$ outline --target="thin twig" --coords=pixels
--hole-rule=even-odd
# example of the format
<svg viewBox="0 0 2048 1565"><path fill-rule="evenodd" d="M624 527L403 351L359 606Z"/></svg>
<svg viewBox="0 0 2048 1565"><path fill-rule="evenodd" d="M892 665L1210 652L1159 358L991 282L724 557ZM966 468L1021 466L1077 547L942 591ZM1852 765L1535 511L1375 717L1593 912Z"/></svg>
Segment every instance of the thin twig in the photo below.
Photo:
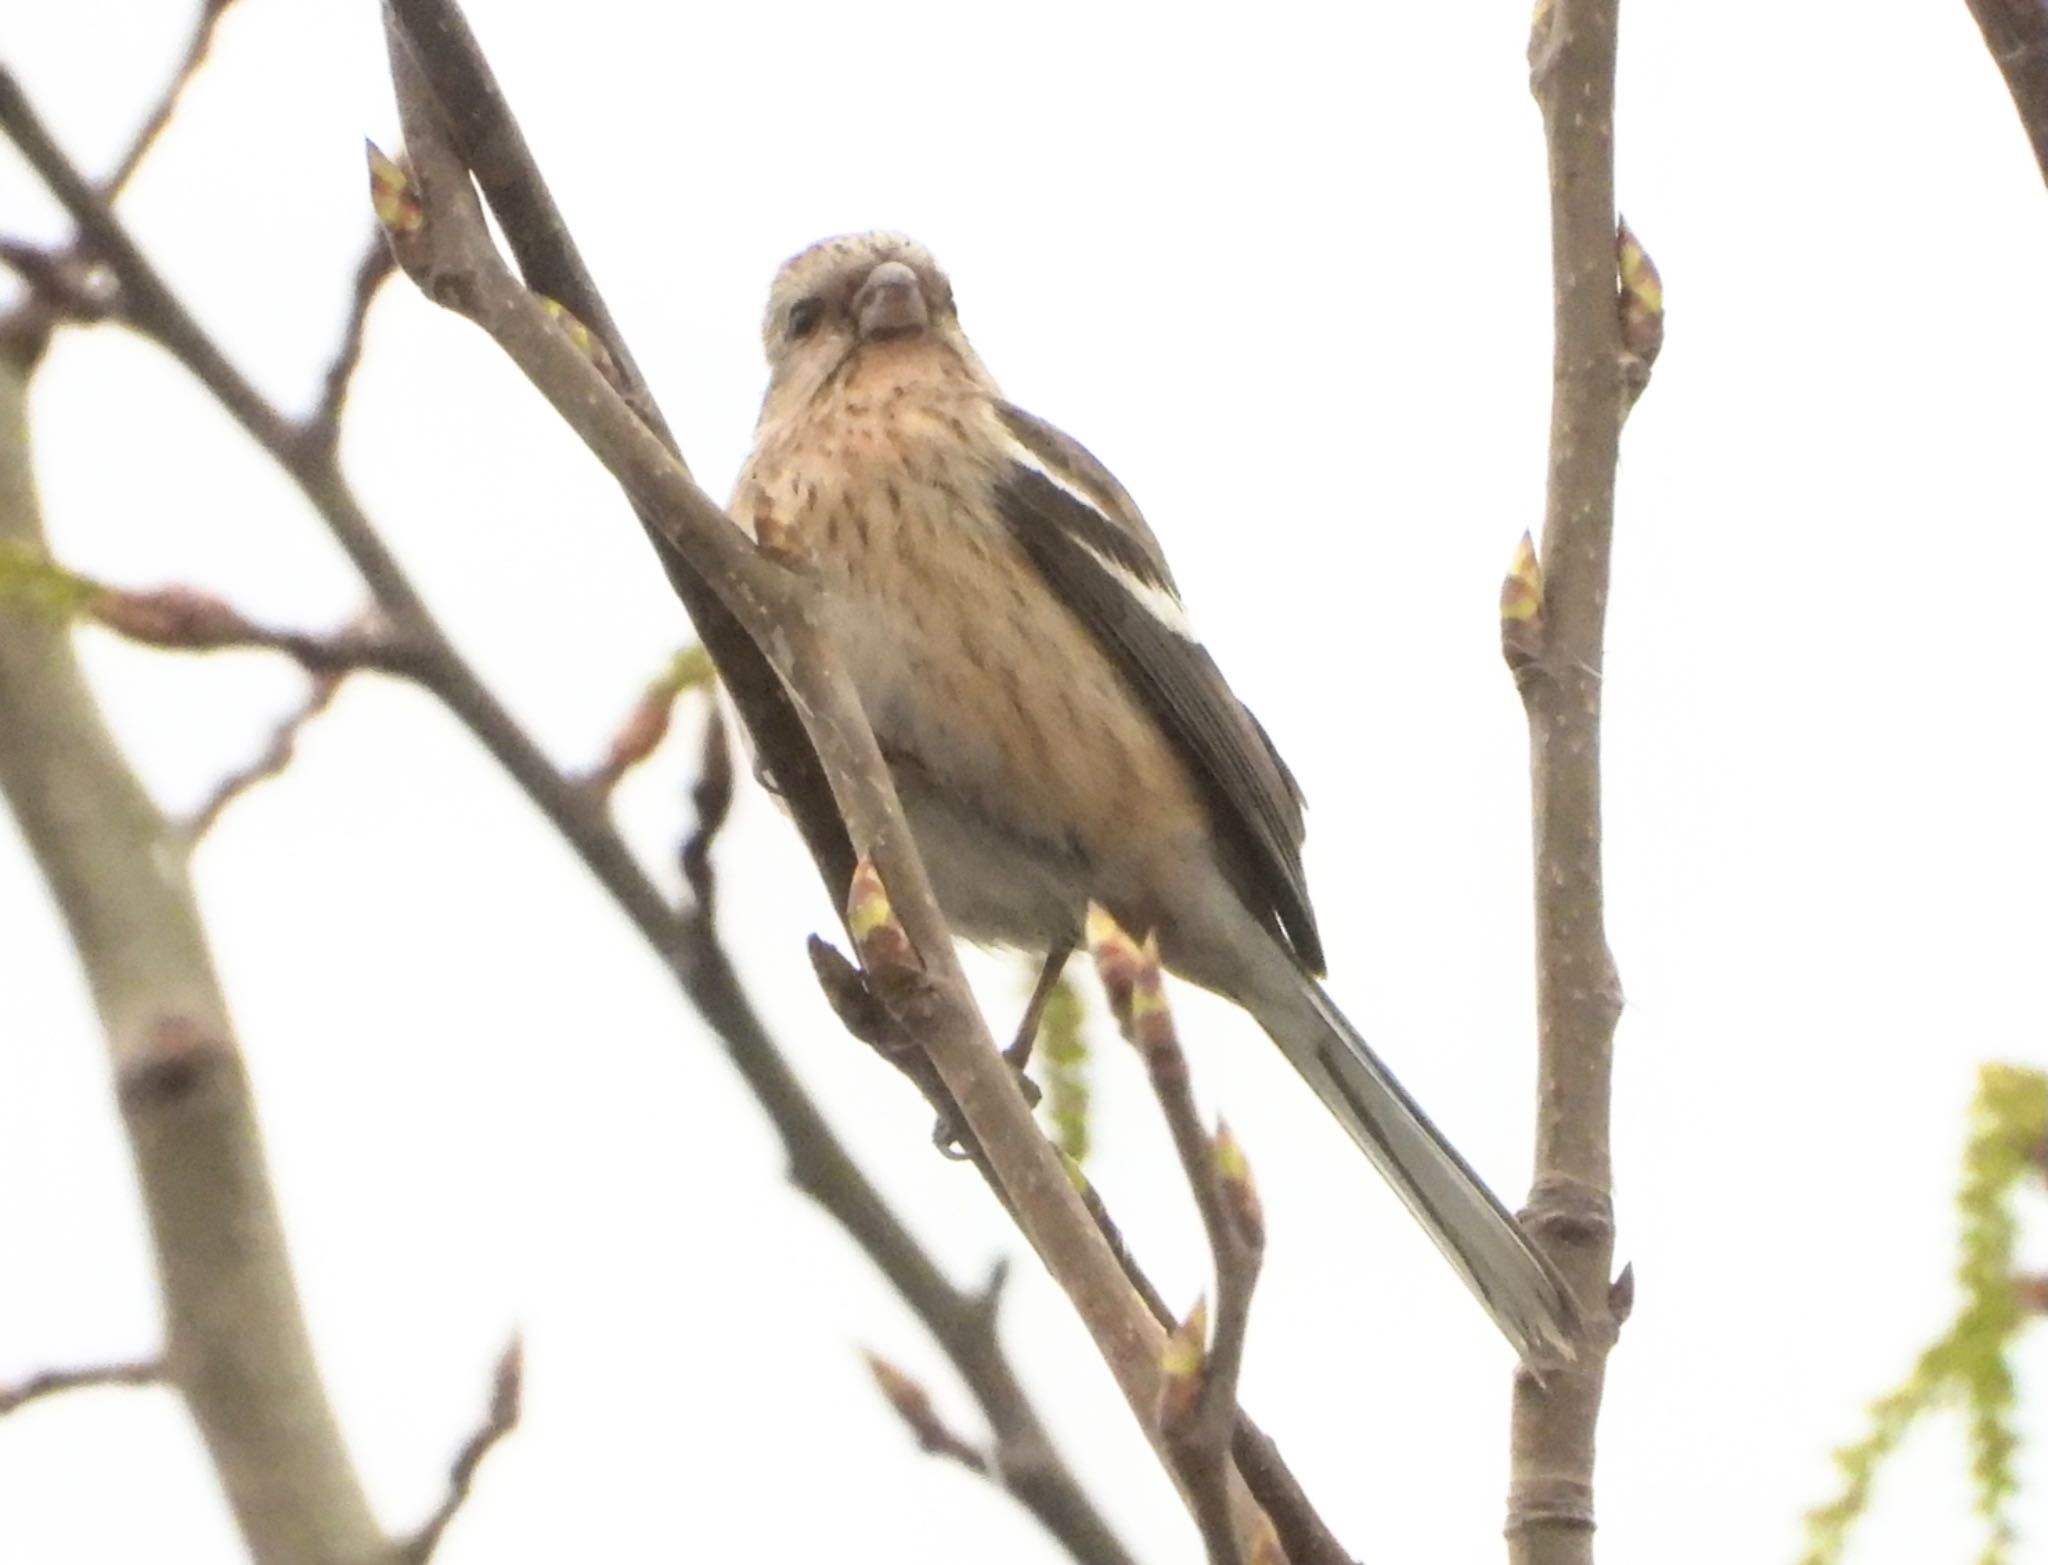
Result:
<svg viewBox="0 0 2048 1565"><path fill-rule="evenodd" d="M1331 1530L1269 1436L1239 1407L1231 1434L1231 1453L1252 1494L1274 1525L1287 1560L1294 1565L1354 1565L1353 1558ZM910 1078L944 1123L957 1123L957 1111L925 1054L910 1043L866 982L865 976L827 942L813 936L810 947L814 970L829 1002L849 1032ZM1069 1164L1069 1173L1091 1218L1134 1289L1160 1326L1169 1333L1180 1323L1129 1248L1099 1189L1077 1165ZM1005 1201L999 1181L970 1141L962 1146L999 1202Z"/></svg>
<svg viewBox="0 0 2048 1565"><path fill-rule="evenodd" d="M69 1391L106 1386L153 1386L165 1383L169 1377L162 1360L153 1360L98 1365L72 1369L42 1371L12 1386L0 1386L0 1417L4 1417L35 1401Z"/></svg>
<svg viewBox="0 0 2048 1565"><path fill-rule="evenodd" d="M709 685L715 675L708 657L700 647L688 647L672 657L663 672L648 683L609 744L605 758L583 778L584 786L600 797L609 797L630 770L647 760L667 735L676 702L684 692ZM715 726L718 720L714 703L709 720ZM724 767L729 782L729 760Z"/></svg>
<svg viewBox="0 0 2048 1565"><path fill-rule="evenodd" d="M295 757L298 739L306 726L330 706L346 675L341 671L329 671L314 675L301 705L276 724L264 749L250 763L225 775L183 825L183 834L189 842L197 843L211 831L228 807L262 782L281 776Z"/></svg>
<svg viewBox="0 0 2048 1565"><path fill-rule="evenodd" d="M1594 1439L1608 1353L1617 1329L1608 1286L1614 1252L1610 1127L1613 1038L1622 998L1604 928L1599 753L1604 628L1619 435L1631 400L1631 363L1644 364L1646 294L1638 283L1623 291L1613 188L1613 130L1617 0L1544 0L1531 38L1532 89L1542 110L1549 161L1554 299L1554 365L1549 478L1540 555L1521 550L1503 595L1503 633L1529 723L1534 823L1538 1049L1536 1177L1523 1220L1576 1293L1590 1327L1575 1363L1516 1374L1506 1535L1512 1565L1591 1565ZM1638 316L1625 337L1624 312Z"/></svg>
<svg viewBox="0 0 2048 1565"><path fill-rule="evenodd" d="M360 364L370 309L380 288L395 270L390 251L380 232L373 232L354 276L342 336L322 380L322 390L313 411L302 421L299 434L315 459L333 460L340 440L342 415L350 383Z"/></svg>
<svg viewBox="0 0 2048 1565"><path fill-rule="evenodd" d="M863 1355L875 1383L925 1452L945 1457L982 1476L990 1476L990 1462L986 1454L953 1431L940 1416L923 1386L889 1361L870 1351Z"/></svg>
<svg viewBox="0 0 2048 1565"><path fill-rule="evenodd" d="M192 36L171 80L113 172L101 182L101 194L110 205L124 191L168 125L187 87L206 62L219 24L235 0L202 0Z"/></svg>
<svg viewBox="0 0 2048 1565"><path fill-rule="evenodd" d="M1102 908L1089 909L1087 939L1118 1025L1143 1059L1204 1224L1214 1269L1217 1303L1212 1337L1204 1304L1180 1324L1171 1347L1162 1419L1170 1452L1196 1505L1210 1565L1243 1565L1246 1555L1231 1521L1224 1490L1237 1418L1237 1387L1248 1330L1251 1304L1263 1256L1264 1223L1247 1167L1235 1141L1221 1127L1213 1138L1205 1129L1194 1100L1189 1069L1165 997L1156 943L1135 943Z"/></svg>
<svg viewBox="0 0 2048 1565"><path fill-rule="evenodd" d="M451 1466L447 1493L429 1520L395 1552L401 1565L424 1565L434 1554L451 1522L471 1494L478 1469L487 1455L517 1427L521 1413L523 1382L523 1348L516 1335L503 1351L494 1371L492 1393L484 1419L462 1447Z"/></svg>
<svg viewBox="0 0 2048 1565"><path fill-rule="evenodd" d="M289 657L314 678L336 677L363 670L401 674L413 672L417 651L383 625L377 615L366 614L338 632L310 632L262 624L213 594L183 586L127 590L87 581L81 609L100 624L136 642L164 650L200 652L233 649L274 651Z"/></svg>

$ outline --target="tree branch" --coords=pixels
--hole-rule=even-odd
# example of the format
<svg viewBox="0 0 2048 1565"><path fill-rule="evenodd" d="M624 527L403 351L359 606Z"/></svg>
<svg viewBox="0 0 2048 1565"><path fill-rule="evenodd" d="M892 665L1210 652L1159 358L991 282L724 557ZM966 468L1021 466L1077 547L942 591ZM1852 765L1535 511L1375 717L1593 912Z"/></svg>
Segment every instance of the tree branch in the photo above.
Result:
<svg viewBox="0 0 2048 1565"><path fill-rule="evenodd" d="M204 1438L249 1550L258 1561L352 1565L382 1557L386 1544L353 1470L319 1377L298 1299L244 1069L187 876L184 836L160 814L123 760L82 677L63 621L19 608L0 610L0 785L70 929L103 1024L155 1248L166 1328L165 1368ZM40 556L45 548L29 464L24 360L0 353L0 544Z"/></svg>
<svg viewBox="0 0 2048 1565"><path fill-rule="evenodd" d="M349 308L341 340L324 374L319 399L300 427L300 438L308 444L315 459L335 460L340 438L342 414L350 383L360 364L369 311L381 287L394 271L391 253L380 232L373 232L353 279Z"/></svg>
<svg viewBox="0 0 2048 1565"><path fill-rule="evenodd" d="M113 173L102 182L101 191L108 203L114 201L126 188L170 122L185 90L207 59L219 24L235 0L202 0L191 39L170 80Z"/></svg>
<svg viewBox="0 0 2048 1565"><path fill-rule="evenodd" d="M1512 1565L1588 1565L1592 1558L1594 1437L1607 1357L1617 1327L1608 1289L1614 1249L1609 1128L1613 1036L1622 998L1604 931L1599 756L1604 627L1619 433L1630 402L1629 361L1643 356L1623 341L1612 159L1617 0L1542 0L1531 41L1532 89L1542 110L1549 158L1554 286L1554 382L1548 490L1540 558L1523 547L1503 594L1503 640L1524 701L1531 742L1539 1060L1535 1182L1524 1220L1588 1309L1588 1336L1575 1363L1516 1374L1506 1530Z"/></svg>
<svg viewBox="0 0 2048 1565"><path fill-rule="evenodd" d="M1010 1486L1079 1559L1108 1562L1123 1558L1117 1542L1054 1451L978 1297L953 1287L851 1158L754 1012L709 915L710 899L678 914L636 862L605 811L602 792L568 778L539 750L445 637L361 508L330 447L297 439L296 427L263 400L203 332L37 121L12 79L0 69L0 124L19 145L121 285L126 323L171 353L295 482L362 574L384 621L409 650L397 672L434 694L539 808L675 976L686 997L723 1045L786 1148L792 1182L834 1218L929 1328L997 1429Z"/></svg>
<svg viewBox="0 0 2048 1565"><path fill-rule="evenodd" d="M0 1386L0 1417L6 1416L33 1402L70 1391L108 1386L138 1387L164 1384L168 1378L165 1365L159 1360L97 1365L74 1369L42 1371L13 1386Z"/></svg>
<svg viewBox="0 0 2048 1565"><path fill-rule="evenodd" d="M672 451L502 261L489 233L441 103L466 101L433 84L433 54L450 37L444 27L407 36L404 15L454 15L446 0L391 0L393 66L419 207L386 227L401 265L428 296L470 318L490 335L608 467L677 556L685 560L768 658L799 718L854 848L874 862L924 974L913 1016L899 1015L929 1053L976 1139L995 1167L1023 1230L1074 1306L1149 1436L1157 1443L1160 1329L1131 1289L1034 1120L972 1000L879 751L847 672L823 636L817 583L809 571L761 552L694 483ZM1232 1500L1247 1540L1264 1525L1246 1491L1234 1485ZM622 345L600 337L616 367L631 362ZM829 889L838 895L830 854L818 862ZM393 174L377 170L388 197Z"/></svg>
<svg viewBox="0 0 2048 1565"><path fill-rule="evenodd" d="M923 1386L892 1363L872 1352L866 1352L863 1356L879 1390L926 1453L945 1457L981 1476L991 1477L991 1462L985 1454L950 1428L938 1413Z"/></svg>
<svg viewBox="0 0 2048 1565"><path fill-rule="evenodd" d="M2048 180L2048 5L2042 0L1965 0L2009 89L2044 180Z"/></svg>
<svg viewBox="0 0 2048 1565"><path fill-rule="evenodd" d="M1225 1129L1207 1133L1194 1100L1189 1070L1165 996L1156 943L1137 944L1099 907L1089 908L1087 940L1119 1027L1142 1057L1202 1218L1211 1253L1217 1297L1213 1336L1204 1302L1177 1328L1170 1346L1162 1418L1168 1449L1184 1484L1195 1497L1210 1565L1242 1565L1247 1556L1230 1524L1225 1487L1238 1411L1237 1386L1264 1244L1263 1218L1242 1152ZM1278 1539L1260 1540L1278 1554Z"/></svg>
<svg viewBox="0 0 2048 1565"><path fill-rule="evenodd" d="M429 1520L398 1551L398 1565L424 1565L436 1551L449 1525L470 1496L477 1472L486 1456L517 1427L521 1414L523 1387L523 1348L516 1335L501 1354L494 1373L492 1394L483 1421L464 1444L451 1466L448 1492Z"/></svg>

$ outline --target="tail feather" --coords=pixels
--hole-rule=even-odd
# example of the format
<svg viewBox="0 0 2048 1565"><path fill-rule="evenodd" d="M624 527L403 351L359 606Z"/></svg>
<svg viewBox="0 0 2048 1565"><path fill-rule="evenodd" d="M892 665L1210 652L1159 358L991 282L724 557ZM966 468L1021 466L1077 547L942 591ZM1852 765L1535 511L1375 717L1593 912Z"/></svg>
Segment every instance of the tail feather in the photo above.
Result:
<svg viewBox="0 0 2048 1565"><path fill-rule="evenodd" d="M1269 1034L1395 1190L1524 1359L1535 1365L1575 1357L1582 1317L1569 1287L1514 1218L1443 1136L1317 984L1303 974L1300 984L1307 1004L1260 1017Z"/></svg>

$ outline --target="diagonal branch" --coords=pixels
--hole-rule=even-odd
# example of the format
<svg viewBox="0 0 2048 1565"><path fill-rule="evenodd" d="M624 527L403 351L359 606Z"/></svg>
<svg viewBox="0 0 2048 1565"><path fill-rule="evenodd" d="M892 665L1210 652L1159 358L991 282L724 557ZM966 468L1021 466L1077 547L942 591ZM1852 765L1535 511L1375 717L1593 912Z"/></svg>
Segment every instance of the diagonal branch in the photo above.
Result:
<svg viewBox="0 0 2048 1565"><path fill-rule="evenodd" d="M450 1524L471 1495L477 1473L485 1457L519 1425L523 1393L523 1346L516 1335L500 1356L494 1372L492 1393L484 1418L459 1451L451 1467L447 1494L426 1523L398 1549L395 1565L423 1565L433 1556Z"/></svg>
<svg viewBox="0 0 2048 1565"><path fill-rule="evenodd" d="M208 59L218 26L235 0L201 0L200 10L187 48L164 91L136 134L117 167L102 183L102 195L112 203L126 188L167 127L185 91Z"/></svg>
<svg viewBox="0 0 2048 1565"><path fill-rule="evenodd" d="M758 551L694 483L672 452L499 257L420 56L394 22L393 65L419 207L387 227L401 265L428 296L468 317L492 337L607 466L675 553L688 561L773 664L822 769L847 835L886 882L924 975L910 1027L961 1107L963 1119L995 1167L1023 1230L1075 1308L1147 1433L1157 1443L1160 1332L1131 1288L1041 1132L972 1001L887 771L845 668L824 638L812 573ZM1241 1529L1254 1538L1264 1521L1241 1486L1232 1489ZM820 868L831 890L835 865L821 855ZM388 196L392 174L378 169ZM626 357L608 342L615 365Z"/></svg>
<svg viewBox="0 0 2048 1565"><path fill-rule="evenodd" d="M1966 0L1992 57L2003 76L2043 176L2048 181L2048 5L2042 0Z"/></svg>
<svg viewBox="0 0 2048 1565"><path fill-rule="evenodd" d="M1013 1488L1050 1526L1078 1560L1113 1565L1125 1555L1056 1453L1001 1346L990 1310L949 1281L852 1159L758 1018L707 913L709 902L679 915L641 868L612 824L599 792L566 777L518 725L443 634L371 523L329 448L302 442L293 424L263 400L201 329L36 119L12 78L0 69L0 124L26 154L121 285L128 324L176 357L295 483L359 569L384 621L409 650L399 672L435 695L531 799L673 973L685 996L718 1038L785 1145L792 1182L829 1212L932 1332L998 1431L1011 1430L1005 1457Z"/></svg>
<svg viewBox="0 0 2048 1565"><path fill-rule="evenodd" d="M350 303L341 340L323 376L321 392L314 408L301 425L300 438L307 443L314 458L333 462L340 440L342 416L349 387L361 360L369 312L379 290L394 270L390 251L380 233L373 233L357 268L351 287Z"/></svg>

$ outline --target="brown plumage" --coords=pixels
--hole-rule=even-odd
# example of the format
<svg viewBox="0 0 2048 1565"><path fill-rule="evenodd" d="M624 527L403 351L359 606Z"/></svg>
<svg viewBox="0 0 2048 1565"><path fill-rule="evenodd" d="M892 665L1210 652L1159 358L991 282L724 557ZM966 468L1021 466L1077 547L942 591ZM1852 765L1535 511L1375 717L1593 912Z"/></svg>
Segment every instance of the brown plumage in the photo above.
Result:
<svg viewBox="0 0 2048 1565"><path fill-rule="evenodd" d="M730 511L743 528L798 539L830 583L831 630L892 772L944 912L964 936L1041 953L1072 943L1093 900L1131 929L1156 931L1168 968L1247 1007L1399 1193L1521 1352L1533 1358L1570 1353L1577 1320L1571 1297L1550 1266L1314 983L1323 959L1301 867L1302 797L1273 747L1192 633L1158 542L1118 482L1075 441L1006 403L961 331L950 284L925 250L899 235L869 234L826 241L788 262L774 283L763 328L772 380Z"/></svg>

